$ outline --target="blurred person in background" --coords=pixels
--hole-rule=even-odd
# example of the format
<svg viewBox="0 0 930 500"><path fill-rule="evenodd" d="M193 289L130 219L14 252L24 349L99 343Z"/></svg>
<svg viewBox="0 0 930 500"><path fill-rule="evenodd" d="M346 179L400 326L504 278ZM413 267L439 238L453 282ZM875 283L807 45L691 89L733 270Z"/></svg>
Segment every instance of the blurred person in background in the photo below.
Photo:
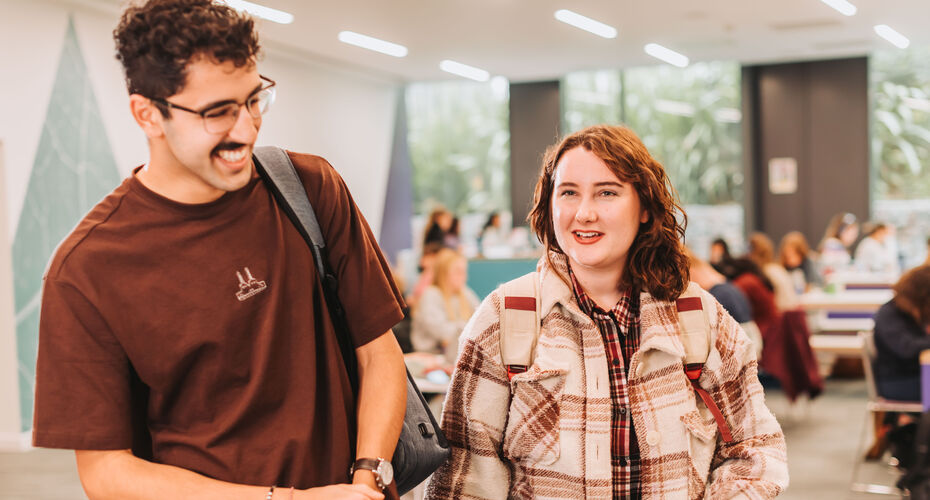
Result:
<svg viewBox="0 0 930 500"><path fill-rule="evenodd" d="M459 217L453 216L446 232L443 238L443 246L461 251L460 224Z"/></svg>
<svg viewBox="0 0 930 500"><path fill-rule="evenodd" d="M792 276L796 291L800 293L807 291L812 287L822 287L822 280L815 263L815 257L803 233L796 231L785 234L780 243L779 254L779 261Z"/></svg>
<svg viewBox="0 0 930 500"><path fill-rule="evenodd" d="M773 286L776 306L783 311L797 308L800 305L794 282L786 269L775 260L774 245L771 239L766 235L760 232L756 232L750 235L748 243L748 257L758 266L769 279Z"/></svg>
<svg viewBox="0 0 930 500"><path fill-rule="evenodd" d="M423 244L424 248L431 244L438 244L444 247L446 235L451 227L453 220L453 216L449 211L442 207L436 207L430 214L425 225Z"/></svg>
<svg viewBox="0 0 930 500"><path fill-rule="evenodd" d="M871 223L867 236L860 241L856 248L854 261L857 268L863 271L896 275L900 272L897 255L897 246L894 240L891 227L883 223Z"/></svg>
<svg viewBox="0 0 930 500"><path fill-rule="evenodd" d="M404 298L409 309L415 308L423 294L434 282L434 275L436 254L444 247L439 243L434 242L424 245L421 257L418 266L418 277L412 288L408 291Z"/></svg>
<svg viewBox="0 0 930 500"><path fill-rule="evenodd" d="M454 249L444 248L435 253L435 258L432 284L424 291L412 313L411 343L416 351L444 354L451 363L455 358L458 338L480 301L474 292L467 287L467 259Z"/></svg>
<svg viewBox="0 0 930 500"><path fill-rule="evenodd" d="M478 240L478 244L481 254L486 256L489 253L488 250L507 245L508 235L503 229L500 214L497 212L492 212L486 221L479 234ZM490 253L494 254L493 249Z"/></svg>
<svg viewBox="0 0 930 500"><path fill-rule="evenodd" d="M708 262L719 272L726 276L730 276L732 272L731 266L734 259L730 252L727 242L723 238L718 237L711 243Z"/></svg>
<svg viewBox="0 0 930 500"><path fill-rule="evenodd" d="M854 260L857 269L868 272L896 275L902 271L898 266L898 246L892 233L892 227L882 222L875 222L867 225L869 228L868 233L856 247L856 256Z"/></svg>
<svg viewBox="0 0 930 500"><path fill-rule="evenodd" d="M876 350L876 357L873 363L877 392L884 398L907 401L919 401L921 397L921 389L919 356L921 351L930 348L930 337L927 332L930 321L930 266L922 265L905 273L893 287L894 295L893 299L882 306L875 315L874 337Z"/></svg>
<svg viewBox="0 0 930 500"><path fill-rule="evenodd" d="M780 312L775 301L774 286L771 281L758 265L748 258L743 257L732 261L732 276L728 276L733 285L740 289L749 301L752 308L753 320L758 326L764 338L771 327L775 326Z"/></svg>
<svg viewBox="0 0 930 500"><path fill-rule="evenodd" d="M848 212L841 212L832 217L827 226L824 236L819 245L820 269L825 276L838 271L843 271L848 269L851 262L850 248L856 240L859 234L859 225L855 215Z"/></svg>

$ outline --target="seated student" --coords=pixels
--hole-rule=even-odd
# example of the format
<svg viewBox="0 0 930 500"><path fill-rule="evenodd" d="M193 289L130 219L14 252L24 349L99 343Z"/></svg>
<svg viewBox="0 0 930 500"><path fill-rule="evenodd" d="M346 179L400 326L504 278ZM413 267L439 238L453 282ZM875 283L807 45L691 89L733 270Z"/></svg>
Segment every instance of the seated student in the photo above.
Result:
<svg viewBox="0 0 930 500"><path fill-rule="evenodd" d="M867 236L860 241L856 248L854 262L857 269L868 272L881 273L896 275L900 272L897 257L897 246L894 240L891 227L881 222L871 224Z"/></svg>
<svg viewBox="0 0 930 500"><path fill-rule="evenodd" d="M412 311L412 320L411 341L416 351L440 353L446 355L450 362L455 360L458 337L480 302L475 293L466 286L467 276L467 261L463 255L453 249L444 248L435 255L433 283L423 293L416 308Z"/></svg>
<svg viewBox="0 0 930 500"><path fill-rule="evenodd" d="M930 349L930 337L927 330L930 323L930 266L924 265L906 272L894 286L894 298L879 309L875 316L874 336L876 351L876 358L873 363L877 392L883 397L896 400L916 401L921 399L920 388L920 372L919 355L922 350Z"/></svg>
<svg viewBox="0 0 930 500"><path fill-rule="evenodd" d="M710 249L709 262L711 266L719 272L726 276L729 276L732 270L731 265L734 259L730 252L728 244L722 237L717 237L711 244Z"/></svg>
<svg viewBox="0 0 930 500"><path fill-rule="evenodd" d="M800 278L795 280L796 291L801 292L807 291L812 287L820 287L823 283L814 261L816 258L802 232L793 231L786 234L780 242L778 259L788 272L795 276L800 272Z"/></svg>
<svg viewBox="0 0 930 500"><path fill-rule="evenodd" d="M755 263L746 258L732 260L731 266L733 271L733 276L728 276L732 283L743 292L752 306L753 321L757 324L765 339L766 332L778 321L779 311L775 301L774 287L768 278Z"/></svg>
<svg viewBox="0 0 930 500"><path fill-rule="evenodd" d="M833 272L847 270L851 261L849 249L856 240L859 233L859 224L855 215L847 212L842 212L833 216L829 222L819 246L821 272L828 274Z"/></svg>
<svg viewBox="0 0 930 500"><path fill-rule="evenodd" d="M750 235L748 256L763 272L773 285L776 305L781 311L796 309L799 305L799 299L792 278L786 269L775 260L774 249L774 244L768 236L758 231Z"/></svg>

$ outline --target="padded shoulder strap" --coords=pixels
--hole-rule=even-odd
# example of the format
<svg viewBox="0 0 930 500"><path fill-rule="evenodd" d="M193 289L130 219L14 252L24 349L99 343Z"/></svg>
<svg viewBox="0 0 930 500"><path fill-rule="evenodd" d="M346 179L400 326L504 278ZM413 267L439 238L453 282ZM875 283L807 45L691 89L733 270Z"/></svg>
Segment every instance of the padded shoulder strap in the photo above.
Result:
<svg viewBox="0 0 930 500"><path fill-rule="evenodd" d="M325 248L325 241L313 209L310 203L305 189L288 155L283 149L273 146L262 146L254 149L254 154L270 180L292 210L314 246Z"/></svg>
<svg viewBox="0 0 930 500"><path fill-rule="evenodd" d="M502 298L500 314L500 346L502 362L507 368L510 379L517 373L525 372L532 363L536 342L540 331L538 275L535 271L501 285Z"/></svg>
<svg viewBox="0 0 930 500"><path fill-rule="evenodd" d="M700 375L710 351L711 333L709 324L703 305L701 288L695 282L690 282L685 292L677 299L676 303L679 319L681 340L685 350L685 373L697 395L711 412L715 420L722 439L727 443L734 442L728 423L713 398L699 383Z"/></svg>
<svg viewBox="0 0 930 500"><path fill-rule="evenodd" d="M704 311L700 288L695 282L690 282L685 292L676 301L681 333L681 338L685 351L685 364L703 364L707 359L710 348L710 330L706 315Z"/></svg>

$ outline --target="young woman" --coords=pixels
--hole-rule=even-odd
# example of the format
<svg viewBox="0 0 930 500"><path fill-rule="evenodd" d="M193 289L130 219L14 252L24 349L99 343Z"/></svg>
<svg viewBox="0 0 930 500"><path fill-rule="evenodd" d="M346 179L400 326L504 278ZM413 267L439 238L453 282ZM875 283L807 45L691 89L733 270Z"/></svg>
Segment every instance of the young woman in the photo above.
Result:
<svg viewBox="0 0 930 500"><path fill-rule="evenodd" d="M762 271L772 284L777 308L783 311L795 309L799 306L799 300L793 279L785 267L776 261L773 241L766 235L759 232L751 233L748 243L748 258L754 262Z"/></svg>
<svg viewBox="0 0 930 500"><path fill-rule="evenodd" d="M930 349L930 336L927 331L930 326L930 266L923 265L906 272L894 286L894 298L879 309L875 317L874 339L876 350L876 358L873 363L877 390L882 397L897 400L919 401L921 397L921 388L919 356L921 351Z"/></svg>
<svg viewBox="0 0 930 500"><path fill-rule="evenodd" d="M540 331L531 364L524 373L509 374L501 359L500 306L503 297L499 288L483 302L463 333L457 365L443 412L443 429L452 446L452 458L434 474L427 491L428 498L731 498L735 497L772 498L788 484L784 433L763 401L752 344L738 325L706 291L701 298L711 331L711 349L698 382L710 393L732 437L723 443L711 412L696 396L684 371L685 350L680 339L675 301L688 286L688 264L680 239L685 228L675 219L680 209L665 172L631 130L621 127L595 126L570 135L547 153L536 189L530 224L549 252L538 263Z"/></svg>
<svg viewBox="0 0 930 500"><path fill-rule="evenodd" d="M822 286L822 280L816 268L814 261L816 257L812 251L803 233L794 231L786 234L781 240L779 250L779 261L794 277L795 287L798 292L808 291L812 287L818 287Z"/></svg>
<svg viewBox="0 0 930 500"><path fill-rule="evenodd" d="M821 272L827 274L834 272L848 270L851 261L850 248L859 236L859 224L855 215L848 212L842 212L833 216L827 226L824 236L819 245Z"/></svg>
<svg viewBox="0 0 930 500"><path fill-rule="evenodd" d="M474 292L467 287L467 261L463 255L453 249L443 248L435 256L432 285L425 290L412 314L411 341L415 350L421 352L429 352L445 354L450 361L454 361L458 338L468 320L478 306L479 301Z"/></svg>

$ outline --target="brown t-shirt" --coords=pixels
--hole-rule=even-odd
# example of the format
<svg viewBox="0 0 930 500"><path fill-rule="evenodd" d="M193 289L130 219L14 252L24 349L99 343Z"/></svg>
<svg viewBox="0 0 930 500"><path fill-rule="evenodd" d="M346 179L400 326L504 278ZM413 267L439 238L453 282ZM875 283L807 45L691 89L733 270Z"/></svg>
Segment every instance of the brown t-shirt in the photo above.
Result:
<svg viewBox="0 0 930 500"><path fill-rule="evenodd" d="M191 205L174 202L148 190L133 175L95 207L60 246L46 274L40 324L33 443L42 447L103 450L133 448L134 424L143 421L151 435L152 461L186 468L216 479L245 484L273 484L303 488L348 481L350 433L354 433L355 404L311 253L306 244L259 178L211 203ZM339 175L323 158L290 153L315 209L340 286L339 291L356 347L383 335L402 318L402 300L374 237ZM133 380L143 382L147 395Z"/></svg>

